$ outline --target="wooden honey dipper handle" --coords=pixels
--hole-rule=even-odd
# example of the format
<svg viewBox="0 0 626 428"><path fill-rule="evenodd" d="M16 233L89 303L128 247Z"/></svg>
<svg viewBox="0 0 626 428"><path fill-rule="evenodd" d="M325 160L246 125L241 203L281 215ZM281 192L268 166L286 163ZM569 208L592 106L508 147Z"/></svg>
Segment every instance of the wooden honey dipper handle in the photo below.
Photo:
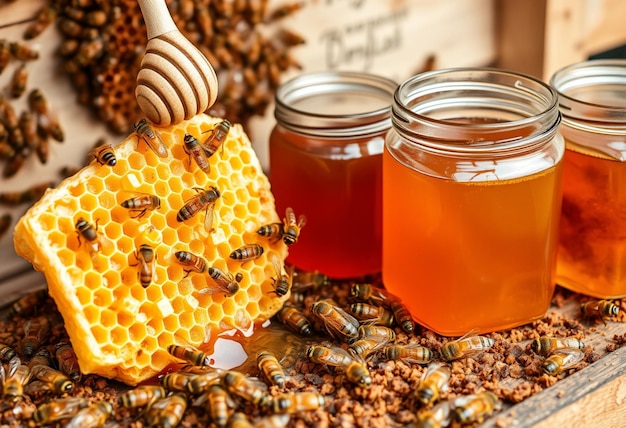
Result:
<svg viewBox="0 0 626 428"><path fill-rule="evenodd" d="M178 123L208 109L216 100L218 88L217 79L214 69L203 54L188 40L178 30L167 8L165 0L138 0L146 25L148 41L145 54L137 78L137 84L135 93L138 104L148 119L159 127Z"/></svg>

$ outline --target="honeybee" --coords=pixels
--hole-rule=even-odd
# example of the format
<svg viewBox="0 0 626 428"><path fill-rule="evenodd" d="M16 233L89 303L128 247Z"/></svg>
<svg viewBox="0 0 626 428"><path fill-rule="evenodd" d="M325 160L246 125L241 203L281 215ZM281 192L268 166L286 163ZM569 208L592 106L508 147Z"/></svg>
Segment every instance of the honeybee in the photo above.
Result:
<svg viewBox="0 0 626 428"><path fill-rule="evenodd" d="M184 136L184 151L188 154L189 158L190 169L191 165L191 159L193 159L200 169L206 173L210 173L210 167L209 163L208 158L200 143L193 135L186 133Z"/></svg>
<svg viewBox="0 0 626 428"><path fill-rule="evenodd" d="M14 176L22 167L26 159L30 153L30 150L26 149L21 149L7 162L3 171L3 177L8 178ZM19 131L20 134L22 130L16 129L13 131Z"/></svg>
<svg viewBox="0 0 626 428"><path fill-rule="evenodd" d="M291 207L287 207L284 220L284 229L283 240L286 245L292 245L296 243L300 235L300 231L306 223L306 218L304 215L300 215L296 220L296 215Z"/></svg>
<svg viewBox="0 0 626 428"><path fill-rule="evenodd" d="M162 139L161 135L151 126L145 118L143 118L133 126L138 139L138 143L142 141L158 156L165 159L168 155L167 147Z"/></svg>
<svg viewBox="0 0 626 428"><path fill-rule="evenodd" d="M139 248L135 253L135 256L139 266L138 271L138 279L143 288L147 288L150 284L154 276L155 268L156 255L153 248L147 244L141 244Z"/></svg>
<svg viewBox="0 0 626 428"><path fill-rule="evenodd" d="M30 40L36 37L42 33L52 22L56 20L58 14L57 10L55 6L51 4L46 4L40 8L36 15L35 19L26 29L23 36L25 40Z"/></svg>
<svg viewBox="0 0 626 428"><path fill-rule="evenodd" d="M306 43L305 42L305 38L299 34L284 28L282 28L277 32L276 37L285 47L290 47Z"/></svg>
<svg viewBox="0 0 626 428"><path fill-rule="evenodd" d="M325 400L324 396L316 392L310 391L305 391L301 392L291 392L272 397L269 400L268 406L272 412L279 414L290 414L305 411L315 410L324 406L325 404Z"/></svg>
<svg viewBox="0 0 626 428"><path fill-rule="evenodd" d="M102 426L113 412L113 405L106 401L98 401L91 403L86 407L81 409L66 423L65 428L98 427Z"/></svg>
<svg viewBox="0 0 626 428"><path fill-rule="evenodd" d="M229 272L225 272L218 268L212 266L208 268L208 274L217 286L218 287L212 287L208 286L198 291L201 294L214 294L222 292L228 297L232 296L241 288L239 283L244 276L239 272L236 276Z"/></svg>
<svg viewBox="0 0 626 428"><path fill-rule="evenodd" d="M449 381L451 372L450 367L438 362L434 362L429 364L428 368L426 369L415 392L416 399L424 405L428 405L439 399L441 395L447 391L449 387Z"/></svg>
<svg viewBox="0 0 626 428"><path fill-rule="evenodd" d="M603 322L606 326L606 319L617 316L619 312L619 307L611 301L605 300L591 300L581 304L581 312L584 318L594 318L599 317Z"/></svg>
<svg viewBox="0 0 626 428"><path fill-rule="evenodd" d="M5 344L1 343L0 344L0 361L5 362L12 360L15 356L16 358L17 354L13 348Z"/></svg>
<svg viewBox="0 0 626 428"><path fill-rule="evenodd" d="M179 263L185 267L186 276L191 272L204 273L207 269L207 262L201 257L192 253L185 251L175 251L175 256Z"/></svg>
<svg viewBox="0 0 626 428"><path fill-rule="evenodd" d="M22 144L17 143L15 140L15 136L11 135L11 131L13 131L18 128L19 124L19 120L14 108L12 106L6 99L5 97L0 94L0 121L9 132L9 140L14 148L21 148Z"/></svg>
<svg viewBox="0 0 626 428"><path fill-rule="evenodd" d="M352 355L343 349L335 346L328 347L320 345L310 345L306 351L306 355L313 361L317 363L340 368L344 371L347 379L352 382L362 387L370 387L372 379L368 369L364 362Z"/></svg>
<svg viewBox="0 0 626 428"><path fill-rule="evenodd" d="M377 351L386 345L389 341L389 336L375 335L359 339L351 344L348 351L354 355L362 359L366 359L369 355Z"/></svg>
<svg viewBox="0 0 626 428"><path fill-rule="evenodd" d="M66 419L76 414L77 411L85 407L89 404L88 400L84 398L74 397L68 397L50 401L40 405L33 414L34 421L41 425L48 425L60 420Z"/></svg>
<svg viewBox="0 0 626 428"><path fill-rule="evenodd" d="M41 90L37 89L33 89L29 94L28 98L28 102L31 110L38 115L44 115L48 113L48 109L47 102Z"/></svg>
<svg viewBox="0 0 626 428"><path fill-rule="evenodd" d="M297 308L288 305L284 305L277 313L276 316L278 319L280 321L292 330L296 332L305 336L310 336L313 332L311 325L308 319Z"/></svg>
<svg viewBox="0 0 626 428"><path fill-rule="evenodd" d="M24 333L25 337L22 341L22 353L25 357L29 358L33 356L41 344L42 340L47 336L50 330L50 323L48 319L44 317L38 317L40 318L31 319L25 322L24 327Z"/></svg>
<svg viewBox="0 0 626 428"><path fill-rule="evenodd" d="M9 41L5 39L0 39L0 74L1 74L9 63L11 54Z"/></svg>
<svg viewBox="0 0 626 428"><path fill-rule="evenodd" d="M46 365L37 364L30 367L32 377L33 377L45 383L50 387L52 391L58 394L71 393L74 388L74 384L65 374Z"/></svg>
<svg viewBox="0 0 626 428"><path fill-rule="evenodd" d="M553 351L544 361L542 367L544 372L549 375L555 376L562 372L579 364L584 359L585 355L581 350L577 349L564 348Z"/></svg>
<svg viewBox="0 0 626 428"><path fill-rule="evenodd" d="M10 96L14 98L19 98L24 92L26 88L28 77L28 71L26 63L22 63L19 67L16 68L13 75L8 87Z"/></svg>
<svg viewBox="0 0 626 428"><path fill-rule="evenodd" d="M96 161L101 165L107 165L112 167L117 164L117 159L112 146L108 143L92 148L88 154L88 158L92 158Z"/></svg>
<svg viewBox="0 0 626 428"><path fill-rule="evenodd" d="M192 373L179 371L166 374L161 380L162 385L169 390L173 391L177 391L184 392L188 391L188 386L190 382L196 375Z"/></svg>
<svg viewBox="0 0 626 428"><path fill-rule="evenodd" d="M561 338L546 336L542 336L534 340L531 344L531 349L536 353L543 356L547 356L553 351L566 348L577 349L581 349L586 345L580 340L572 337L568 338Z"/></svg>
<svg viewBox="0 0 626 428"><path fill-rule="evenodd" d="M55 347L55 354L58 364L59 369L68 376L73 382L79 382L82 376L76 355L69 342L61 341Z"/></svg>
<svg viewBox="0 0 626 428"><path fill-rule="evenodd" d="M287 3L283 4L277 7L270 12L267 17L266 22L272 22L289 16L303 8L305 3L300 1L294 1Z"/></svg>
<svg viewBox="0 0 626 428"><path fill-rule="evenodd" d="M30 379L30 371L29 367L21 362L20 358L16 356L11 359L8 364L8 373L4 377L4 367L0 373L2 388L2 396L12 403L15 404L22 398L24 390L24 385L27 384Z"/></svg>
<svg viewBox="0 0 626 428"><path fill-rule="evenodd" d="M207 157L211 157L222 145L229 133L231 127L231 123L227 120L224 119L217 124L214 128L208 131L202 132L204 133L208 132L210 133L203 143L202 146Z"/></svg>
<svg viewBox="0 0 626 428"><path fill-rule="evenodd" d="M37 200L44 194L46 190L55 184L50 182L45 182L34 185L27 189L22 191L8 191L0 193L0 203L10 205L16 205L33 202Z"/></svg>
<svg viewBox="0 0 626 428"><path fill-rule="evenodd" d="M6 213L1 216L0 217L0 239L3 239L2 238L9 229L12 223L13 219L12 215L10 213Z"/></svg>
<svg viewBox="0 0 626 428"><path fill-rule="evenodd" d="M30 315L38 309L45 301L48 296L48 291L44 288L27 294L22 297L13 303L9 312L13 315L26 316Z"/></svg>
<svg viewBox="0 0 626 428"><path fill-rule="evenodd" d="M476 330L472 330L457 340L451 341L441 346L440 351L441 356L448 361L450 361L474 355L485 351L491 348L494 344L494 340L487 337L475 335Z"/></svg>
<svg viewBox="0 0 626 428"><path fill-rule="evenodd" d="M208 389L206 396L208 402L207 409L210 417L216 427L226 427L229 416L231 412L230 407L234 404L234 400L230 396L226 390L220 384L212 384Z"/></svg>
<svg viewBox="0 0 626 428"><path fill-rule="evenodd" d="M358 320L372 322L372 323L387 326L391 326L394 322L394 317L392 312L381 306L378 306L365 303L352 303L349 308L351 314L355 316Z"/></svg>
<svg viewBox="0 0 626 428"><path fill-rule="evenodd" d="M187 407L187 399L186 394L180 392L176 392L173 394L158 400L148 409L146 411L144 417L146 424L151 427L177 427L181 420Z"/></svg>
<svg viewBox="0 0 626 428"><path fill-rule="evenodd" d="M357 329L357 335L358 339L364 339L370 337L376 336L385 338L389 341L393 341L396 339L396 335L395 331L391 328L385 326L372 324L366 324L360 325Z"/></svg>
<svg viewBox="0 0 626 428"><path fill-rule="evenodd" d="M189 380L187 384L187 388L190 393L194 394L198 394L209 390L210 386L220 382L223 371L219 369L212 369L199 374L194 374Z"/></svg>
<svg viewBox="0 0 626 428"><path fill-rule="evenodd" d="M118 397L117 402L120 407L132 408L143 407L149 408L156 401L166 396L165 388L158 385L142 385L121 393Z"/></svg>
<svg viewBox="0 0 626 428"><path fill-rule="evenodd" d="M136 218L141 218L149 211L160 209L161 205L161 201L159 197L155 195L149 194L141 194L141 195L133 197L123 201L121 204L122 207L127 209L131 212L137 212L137 214L131 217Z"/></svg>
<svg viewBox="0 0 626 428"><path fill-rule="evenodd" d="M282 272L282 264L279 258L275 253L271 253L269 257L270 261L271 262L276 273L276 277L273 281L274 290L275 294L279 297L285 296L289 292L291 285L292 279L292 275L287 274L283 275Z"/></svg>
<svg viewBox="0 0 626 428"><path fill-rule="evenodd" d="M433 360L434 356L433 351L426 347L415 343L410 343L407 345L390 345L385 347L385 356L391 360L401 360L409 363L420 364L428 364Z"/></svg>
<svg viewBox="0 0 626 428"><path fill-rule="evenodd" d="M38 132L37 123L32 113L24 109L20 115L19 120L19 127L21 131L26 144L30 149L34 149L36 150L40 143L40 138Z"/></svg>
<svg viewBox="0 0 626 428"><path fill-rule="evenodd" d="M423 408L417 413L416 418L415 428L439 428L448 426L450 422L451 410L449 401L442 401L430 408Z"/></svg>
<svg viewBox="0 0 626 428"><path fill-rule="evenodd" d="M84 22L91 27L100 27L107 23L108 17L106 11L102 10L94 10L87 13L84 18Z"/></svg>
<svg viewBox="0 0 626 428"><path fill-rule="evenodd" d="M284 224L281 222L276 222L261 226L256 232L258 234L267 238L272 242L276 242L282 238L284 233Z"/></svg>
<svg viewBox="0 0 626 428"><path fill-rule="evenodd" d="M222 385L231 393L251 403L259 406L263 406L267 403L269 396L266 389L266 385L261 382L257 382L253 379L249 378L240 372L230 370L225 372L221 378Z"/></svg>
<svg viewBox="0 0 626 428"><path fill-rule="evenodd" d="M48 367L52 367L52 354L48 350L44 348L39 350L33 357L29 362L28 365L31 369L37 365L47 366Z"/></svg>
<svg viewBox="0 0 626 428"><path fill-rule="evenodd" d="M311 307L311 312L322 321L326 330L332 337L346 341L351 342L357 339L359 324L358 320L334 304L331 300L327 299L314 302Z"/></svg>
<svg viewBox="0 0 626 428"><path fill-rule="evenodd" d="M192 365L197 366L206 366L210 365L211 358L207 354L200 350L190 344L180 345L169 345L167 349L170 354L176 358L183 360Z"/></svg>
<svg viewBox="0 0 626 428"><path fill-rule="evenodd" d="M229 256L232 259L244 262L258 258L264 253L264 248L259 244L247 244L231 252Z"/></svg>
<svg viewBox="0 0 626 428"><path fill-rule="evenodd" d="M212 231L212 222L213 210L215 202L221 195L218 189L211 185L207 190L193 187L197 194L188 199L183 206L177 213L177 221L182 222L188 220L194 216L200 211L205 210L205 227L208 231Z"/></svg>
<svg viewBox="0 0 626 428"><path fill-rule="evenodd" d="M15 58L19 60L24 61L34 60L39 58L39 52L31 48L27 45L22 43L16 42L10 42L9 47L11 53Z"/></svg>
<svg viewBox="0 0 626 428"><path fill-rule="evenodd" d="M395 320L406 334L412 334L415 329L415 325L411 315L408 309L400 300L396 299L390 299L389 302L390 308L394 315Z"/></svg>
<svg viewBox="0 0 626 428"><path fill-rule="evenodd" d="M467 424L476 422L481 423L485 418L489 416L495 411L501 409L501 403L497 396L492 391L484 391L475 395L471 395L458 397L453 400L453 414L456 421L462 424Z"/></svg>
<svg viewBox="0 0 626 428"><path fill-rule="evenodd" d="M397 298L386 290L380 287L376 287L369 283L355 283L351 285L350 296L353 299L367 302L381 306L389 306L389 302Z"/></svg>
<svg viewBox="0 0 626 428"><path fill-rule="evenodd" d="M286 381L286 377L284 371L277 358L273 355L266 351L262 351L257 354L257 364L259 371L268 382L281 388L283 388Z"/></svg>
<svg viewBox="0 0 626 428"><path fill-rule="evenodd" d="M78 239L79 245L80 247L82 244L81 237L85 239L86 243L90 246L90 251L95 252L99 252L102 247L102 245L97 231L98 227L98 221L96 220L95 226L88 222L84 218L80 217L76 222L75 227Z"/></svg>

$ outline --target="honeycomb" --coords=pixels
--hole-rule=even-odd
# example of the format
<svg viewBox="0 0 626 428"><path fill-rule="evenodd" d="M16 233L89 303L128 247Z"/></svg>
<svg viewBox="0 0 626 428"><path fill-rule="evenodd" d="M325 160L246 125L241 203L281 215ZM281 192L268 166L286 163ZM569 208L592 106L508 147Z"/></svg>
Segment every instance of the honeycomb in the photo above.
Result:
<svg viewBox="0 0 626 428"><path fill-rule="evenodd" d="M259 225L280 221L267 179L241 125L233 125L221 148L209 159L210 171L203 172L183 146L183 139L186 132L202 140L220 120L203 114L183 123L165 128L156 128L168 149L168 158L159 157L135 132L112 149L118 161L112 166L96 160L46 193L18 222L14 236L15 250L46 275L50 294L61 312L82 372L96 374L134 385L156 375L175 360L167 351L168 345L192 345L205 350L221 331L236 329L247 332L279 310L287 296L278 296L273 287L275 271L270 260L276 254L283 262L288 251L283 241L271 242L255 233ZM202 292L216 285L206 271L196 271L176 260L179 250L203 257L207 267L214 267L241 281L235 294ZM203 209L184 221L177 220L177 213L188 201L213 186L221 193L210 210ZM160 198L160 207L150 210L130 210L121 205L127 199L148 194ZM228 257L232 251L250 244L260 244L264 251L258 258L241 262ZM77 223L82 220L90 224L95 235L78 234ZM145 244L154 251L152 257L143 257ZM153 260L152 268L146 270L140 259ZM142 286L148 273L149 282Z"/></svg>

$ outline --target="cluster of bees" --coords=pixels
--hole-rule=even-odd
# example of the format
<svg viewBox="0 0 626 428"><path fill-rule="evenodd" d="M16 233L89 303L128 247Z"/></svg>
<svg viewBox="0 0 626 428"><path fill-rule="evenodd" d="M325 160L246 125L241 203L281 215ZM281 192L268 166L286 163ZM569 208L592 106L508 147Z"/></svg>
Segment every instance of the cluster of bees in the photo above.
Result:
<svg viewBox="0 0 626 428"><path fill-rule="evenodd" d="M182 33L206 55L216 72L221 88L217 102L208 113L214 116L231 117L244 124L254 115L263 114L273 97L273 92L280 83L281 72L300 67L288 52L291 48L305 42L301 36L281 27L268 37L266 28L261 31L257 26L275 23L301 9L304 2L298 1L283 4L269 11L267 1L227 0L167 0L167 4L173 19ZM52 0L44 4L24 33L25 40L35 38L55 21L63 39L57 51L62 60L63 67L77 91L79 102L94 108L100 118L116 132L123 133L128 132L141 113L133 97L136 77L147 42L142 15L136 2L125 0Z"/></svg>
<svg viewBox="0 0 626 428"><path fill-rule="evenodd" d="M29 108L18 115L11 103L4 94L0 94L0 158L6 161L3 171L3 177L10 178L18 172L26 160L32 153L36 154L41 163L46 163L49 156L49 139L51 138L59 142L64 142L64 133L55 114L49 106L41 90L34 89L29 92L27 99ZM0 42L0 74L11 59L22 61L21 65L15 69L14 74L5 90L13 100L19 98L26 92L28 72L26 63L40 57L38 52L24 44L3 39Z"/></svg>
<svg viewBox="0 0 626 428"><path fill-rule="evenodd" d="M240 272L235 275L212 266L208 266L206 261L200 256L187 251L175 251L175 258L185 269L187 276L191 273L208 273L215 283L215 287L209 286L198 291L201 295L222 292L226 296L233 296L239 289L239 283L242 279ZM219 150L228 135L231 125L229 121L224 119L209 131L209 135L201 142L191 134L185 134L183 143L185 151L189 157L189 169L195 165L204 172L209 173L210 168L208 159ZM207 231L212 231L214 204L221 195L220 191L213 185L206 189L194 188L197 193L185 202L176 214L177 222L185 222L204 210L205 213L204 225ZM297 241L301 228L305 223L304 215L297 218L292 209L287 207L284 221L261 226L258 230L258 234L274 241L282 239L286 245L292 245ZM143 118L134 126L138 141L143 141L158 157L168 157L168 149L158 132ZM140 245L135 254L138 266L138 280L144 288L149 286L154 275L156 256L152 247L145 243ZM80 216L75 224L79 245L83 245L83 241L93 256L102 249L103 242L97 231L97 223L91 223ZM140 218L150 211L161 207L160 197L148 194L142 194L123 201L120 206L129 210L134 218ZM244 262L258 258L264 253L264 247L257 243L245 245L232 251L229 256L233 260ZM271 254L271 259L277 275L275 282L275 291L278 296L285 296L289 290L289 276L282 274L282 265L277 255ZM102 165L114 166L117 162L112 146L106 144L94 148L90 153L90 157Z"/></svg>
<svg viewBox="0 0 626 428"><path fill-rule="evenodd" d="M12 102L22 97L27 88L28 76L28 63L39 58L39 52L23 43L0 38L0 76L11 63L16 61L20 62L0 94L0 161L4 162L2 173L3 178L9 178L18 173L29 156L36 155L41 163L46 163L49 156L49 144L50 138L60 142L64 141L64 134L58 120L49 106L41 90L37 89L31 90L27 97L28 109L22 111L18 114L15 109ZM0 205L16 205L24 203L30 203L38 199L52 183L47 182L35 185L23 191L7 191L0 193ZM9 212L0 215L0 240L12 225L13 217Z"/></svg>
<svg viewBox="0 0 626 428"><path fill-rule="evenodd" d="M148 427L177 426L190 408L202 408L216 427L286 426L292 414L324 408L328 399L314 390L286 391L288 377L278 357L267 350L255 354L259 378L238 371L211 368L212 357L189 344L168 346L168 352L183 365L181 369L160 376L158 384L147 384L119 393L116 406L107 401L71 396L81 375L72 347L64 340L55 345L53 355L41 345L50 334L51 322L46 315L27 319L19 350L0 343L0 374L2 398L18 409L23 395L46 392L63 398L48 400L31 413L32 420L39 426L62 422L69 427L102 426L114 418L114 411L143 421ZM300 305L313 297L310 293L321 294L331 283L329 278L317 272L297 272L291 276L292 297L276 317L308 343L302 356L330 370L334 368L348 381L361 388L368 388L372 382L367 361L376 353L386 359L427 366L411 393L415 408L415 427L438 427L479 423L501 408L502 403L493 392L486 390L445 399L451 379L451 362L488 352L494 344L494 339L469 332L434 349L412 343L403 345L396 343L395 325L404 331L414 332L415 326L407 320L401 321L406 315L401 302L382 288L366 283L351 284L349 306L344 310L328 298L316 299L309 305L307 317ZM530 349L545 358L543 365L544 373L555 376L582 361L584 343L577 338L542 336L530 342ZM619 313L619 307L607 300L590 300L580 305L583 317L599 317L605 321ZM24 317L32 314L47 299L46 289L26 295L12 305L10 314ZM315 341L315 332L327 334L342 344ZM261 415L252 420L244 413L248 405L255 406Z"/></svg>

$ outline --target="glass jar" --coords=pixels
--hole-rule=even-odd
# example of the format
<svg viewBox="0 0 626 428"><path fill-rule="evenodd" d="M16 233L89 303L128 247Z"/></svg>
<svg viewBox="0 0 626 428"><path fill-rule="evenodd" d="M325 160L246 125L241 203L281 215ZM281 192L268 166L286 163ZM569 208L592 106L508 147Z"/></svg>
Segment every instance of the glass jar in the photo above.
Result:
<svg viewBox="0 0 626 428"><path fill-rule="evenodd" d="M301 75L281 85L276 92L275 125L269 141L270 167L270 180L278 212L284 214L286 207L292 207L296 216L305 215L306 223L297 242L289 248L288 262L303 270L317 270L331 277L342 278L354 277L381 272L381 208L382 154L385 134L391 125L390 112L391 101L397 84L390 80L370 74L351 72L321 72Z"/></svg>
<svg viewBox="0 0 626 428"><path fill-rule="evenodd" d="M392 129L387 136L383 160L383 281L388 290L402 299L417 322L443 335L462 335L470 331L489 332L527 323L544 315L549 306L555 285L555 272L561 193L563 139L557 131L560 118L555 90L535 78L503 70L484 68L464 68L433 71L412 77L397 88L392 107Z"/></svg>
<svg viewBox="0 0 626 428"><path fill-rule="evenodd" d="M557 268L557 283L578 292L601 298L617 298L626 297L626 60L594 60L571 65L556 72L551 79L551 83L558 91L562 122L559 128L567 143L564 158L563 200Z"/></svg>

